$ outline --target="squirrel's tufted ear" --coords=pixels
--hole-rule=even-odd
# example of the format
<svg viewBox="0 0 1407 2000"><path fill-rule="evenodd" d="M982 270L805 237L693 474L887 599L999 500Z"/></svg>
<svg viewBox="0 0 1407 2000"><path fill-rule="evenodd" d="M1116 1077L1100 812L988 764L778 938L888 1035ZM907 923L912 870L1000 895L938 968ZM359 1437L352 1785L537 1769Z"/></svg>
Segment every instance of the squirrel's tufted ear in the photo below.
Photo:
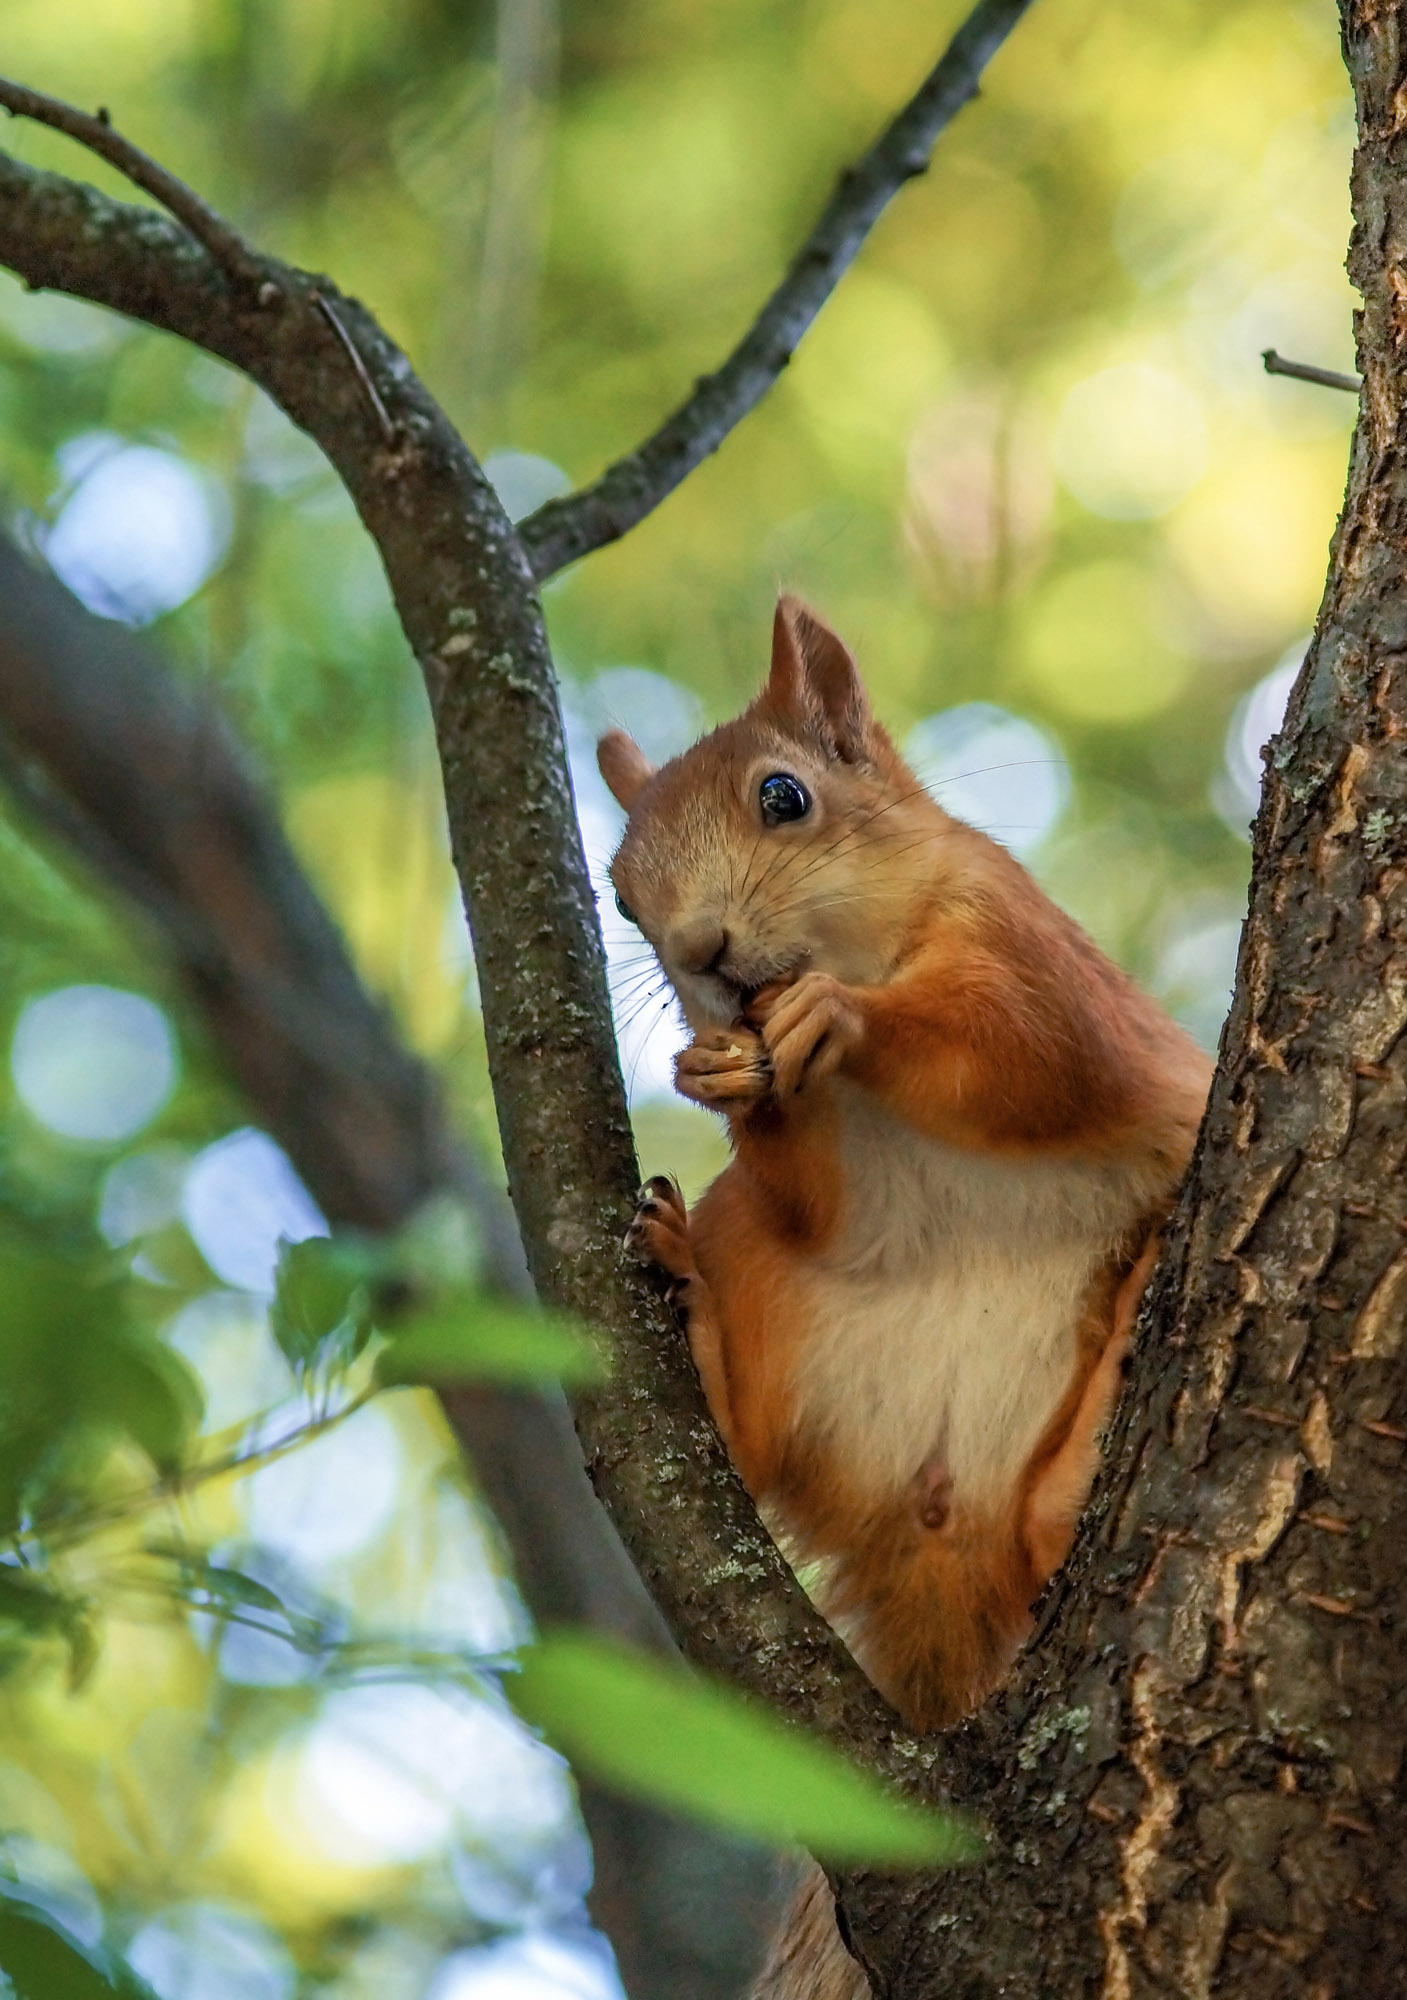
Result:
<svg viewBox="0 0 1407 2000"><path fill-rule="evenodd" d="M611 730L599 740L597 748L598 768L613 796L627 813L631 811L641 792L654 774L654 769L636 743L622 730Z"/></svg>
<svg viewBox="0 0 1407 2000"><path fill-rule="evenodd" d="M785 593L779 600L774 620L771 667L766 694L767 703L781 718L796 725L820 726L842 759L855 762L868 754L873 728L869 703L854 660L838 635L797 598Z"/></svg>

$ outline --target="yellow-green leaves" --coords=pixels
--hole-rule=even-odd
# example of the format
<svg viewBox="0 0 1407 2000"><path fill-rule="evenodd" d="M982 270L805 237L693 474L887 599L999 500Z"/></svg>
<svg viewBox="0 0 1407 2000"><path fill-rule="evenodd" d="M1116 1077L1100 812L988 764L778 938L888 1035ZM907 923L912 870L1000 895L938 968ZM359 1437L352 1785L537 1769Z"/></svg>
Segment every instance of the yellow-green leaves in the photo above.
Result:
<svg viewBox="0 0 1407 2000"><path fill-rule="evenodd" d="M358 1241L342 1238L313 1237L284 1246L278 1265L276 1292L271 1312L272 1331L290 1365L301 1372L317 1362L344 1364L360 1352L371 1332L370 1281L375 1269L375 1253Z"/></svg>
<svg viewBox="0 0 1407 2000"><path fill-rule="evenodd" d="M107 1255L86 1243L67 1245L13 1227L0 1231L0 1527L11 1528L24 1515L57 1503L69 1506L99 1471L114 1442L126 1438L136 1444L162 1473L174 1472L199 1421L202 1399L196 1379L182 1357L140 1325L132 1309L129 1289Z"/></svg>
<svg viewBox="0 0 1407 2000"><path fill-rule="evenodd" d="M803 1845L827 1861L897 1867L947 1865L976 1857L981 1842L970 1824L957 1816L921 1809L831 1749L725 1688L676 1665L581 1631L564 1629L548 1634L523 1654L522 1671L505 1686L513 1706L579 1768L622 1791L651 1799L767 1842Z"/></svg>
<svg viewBox="0 0 1407 2000"><path fill-rule="evenodd" d="M16 2000L109 2000L112 1995L126 1996L126 2000L153 2000L149 1988L126 1968L92 1957L42 1913L16 1901L0 1901L0 1971L5 1975Z"/></svg>

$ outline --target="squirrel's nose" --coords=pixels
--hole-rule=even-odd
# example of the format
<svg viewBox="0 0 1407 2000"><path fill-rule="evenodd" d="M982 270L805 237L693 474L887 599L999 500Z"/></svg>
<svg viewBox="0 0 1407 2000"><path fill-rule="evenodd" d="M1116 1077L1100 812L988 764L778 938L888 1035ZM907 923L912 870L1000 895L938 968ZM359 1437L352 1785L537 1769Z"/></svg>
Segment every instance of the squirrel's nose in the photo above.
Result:
<svg viewBox="0 0 1407 2000"><path fill-rule="evenodd" d="M680 932L675 939L675 954L683 970L695 974L712 972L717 970L728 949L729 939L727 931L716 922L699 922Z"/></svg>

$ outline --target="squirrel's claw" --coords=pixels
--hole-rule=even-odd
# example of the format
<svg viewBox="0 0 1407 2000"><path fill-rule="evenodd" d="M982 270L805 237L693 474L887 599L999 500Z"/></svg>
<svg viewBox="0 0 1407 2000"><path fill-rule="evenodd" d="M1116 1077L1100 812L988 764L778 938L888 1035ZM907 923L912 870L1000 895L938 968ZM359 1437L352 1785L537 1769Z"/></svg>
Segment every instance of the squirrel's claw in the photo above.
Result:
<svg viewBox="0 0 1407 2000"><path fill-rule="evenodd" d="M664 1270L678 1285L698 1276L689 1237L687 1213L682 1193L675 1182L663 1176L654 1176L639 1191L636 1214L624 1236L624 1249L642 1264Z"/></svg>

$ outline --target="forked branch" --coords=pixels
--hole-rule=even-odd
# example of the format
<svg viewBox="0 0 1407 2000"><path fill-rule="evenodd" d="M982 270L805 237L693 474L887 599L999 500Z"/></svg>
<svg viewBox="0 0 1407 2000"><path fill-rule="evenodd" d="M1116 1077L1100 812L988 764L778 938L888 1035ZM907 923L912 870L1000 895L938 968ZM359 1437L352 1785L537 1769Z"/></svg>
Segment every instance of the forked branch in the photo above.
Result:
<svg viewBox="0 0 1407 2000"><path fill-rule="evenodd" d="M232 277L257 283L262 275L259 259L239 233L185 183L116 131L105 108L91 115L69 104L5 78L0 78L0 106L16 117L29 119L69 136L106 161L178 219Z"/></svg>
<svg viewBox="0 0 1407 2000"><path fill-rule="evenodd" d="M388 1018L361 987L340 935L296 862L274 810L214 707L183 684L134 633L88 612L0 536L0 782L27 817L140 908L257 1120L283 1144L330 1222L380 1232L397 1228L431 1195L451 1193L475 1213L487 1286L518 1293L527 1278L507 1204L448 1133L434 1077L400 1045ZM638 1646L669 1648L664 1627L589 1488L564 1398L558 1390L519 1391L481 1382L444 1390L444 1410L510 1548L518 1587L538 1623L579 1622ZM707 1917L742 1946L765 1898L752 1858L702 1832L690 1832L687 1876L670 1877L680 1837L659 1814L582 1783L578 1790L596 1856L592 1911L613 1939L629 1993L645 2000L671 1994L680 1896L712 1898ZM726 1954L714 1990L721 1997L730 1987Z"/></svg>
<svg viewBox="0 0 1407 2000"><path fill-rule="evenodd" d="M859 162L841 175L835 193L752 326L717 371L700 379L691 394L644 443L614 463L591 486L546 504L520 524L519 531L539 583L587 553L616 540L653 511L727 436L771 388L892 197L909 180L926 171L933 145L955 116L976 93L983 70L1033 0L979 0L921 86Z"/></svg>
<svg viewBox="0 0 1407 2000"><path fill-rule="evenodd" d="M906 1737L787 1570L723 1453L676 1327L653 1284L624 1260L620 1246L638 1174L615 1053L593 893L580 846L550 657L528 558L472 453L372 315L325 280L254 252L258 284L237 281L183 223L115 202L83 185L0 155L0 259L32 286L63 290L180 335L244 370L328 453L379 550L405 631L423 671L433 708L454 853L473 933L491 1072L508 1174L532 1275L542 1296L611 1331L617 1363L611 1389L576 1413L595 1487L681 1645L689 1654L896 1776L933 1775L943 1751ZM317 300L323 298L355 345L391 425L394 443Z"/></svg>

